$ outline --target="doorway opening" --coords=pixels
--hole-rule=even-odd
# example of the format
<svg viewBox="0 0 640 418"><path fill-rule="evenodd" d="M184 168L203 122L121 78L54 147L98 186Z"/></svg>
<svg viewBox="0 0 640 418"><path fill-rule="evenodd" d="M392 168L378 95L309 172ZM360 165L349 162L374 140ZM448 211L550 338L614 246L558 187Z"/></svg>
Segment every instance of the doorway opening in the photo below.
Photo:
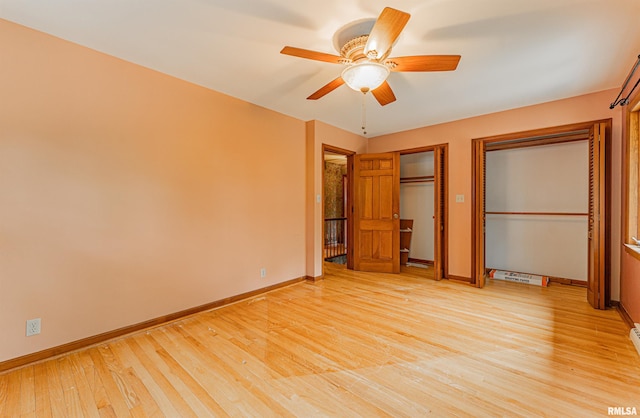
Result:
<svg viewBox="0 0 640 418"><path fill-rule="evenodd" d="M323 261L332 263L346 265L349 269L352 264L351 214L352 210L351 195L351 178L350 169L354 152L323 144Z"/></svg>

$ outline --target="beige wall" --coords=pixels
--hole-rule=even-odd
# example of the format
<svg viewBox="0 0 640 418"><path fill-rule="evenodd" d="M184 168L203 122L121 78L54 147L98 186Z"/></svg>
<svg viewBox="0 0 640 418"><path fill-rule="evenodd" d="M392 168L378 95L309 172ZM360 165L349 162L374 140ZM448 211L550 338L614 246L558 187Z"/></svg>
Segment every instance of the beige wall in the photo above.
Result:
<svg viewBox="0 0 640 418"><path fill-rule="evenodd" d="M406 149L443 143L449 143L449 274L457 276L470 277L471 273L471 139L476 138L595 120L613 118L612 135L613 139L612 162L613 185L612 190L612 297L619 301L620 291L620 227L621 143L621 109L609 110L609 104L617 96L618 90L609 90L587 95L446 123L369 139L368 152L381 152ZM464 194L464 203L455 203L456 194Z"/></svg>
<svg viewBox="0 0 640 418"><path fill-rule="evenodd" d="M307 160L307 276L313 278L323 277L323 258L322 249L323 239L322 235L323 221L323 211L322 200L318 201L318 196L322 196L323 190L322 183L323 159L322 144L337 147L360 154L367 152L367 139L363 137L340 129L319 121L309 121L306 126Z"/></svg>
<svg viewBox="0 0 640 418"><path fill-rule="evenodd" d="M16 357L305 275L305 122L282 115L2 20L0 20L0 305L0 361ZM25 338L25 320L42 317L42 334ZM262 267L267 269L267 278L259 278Z"/></svg>

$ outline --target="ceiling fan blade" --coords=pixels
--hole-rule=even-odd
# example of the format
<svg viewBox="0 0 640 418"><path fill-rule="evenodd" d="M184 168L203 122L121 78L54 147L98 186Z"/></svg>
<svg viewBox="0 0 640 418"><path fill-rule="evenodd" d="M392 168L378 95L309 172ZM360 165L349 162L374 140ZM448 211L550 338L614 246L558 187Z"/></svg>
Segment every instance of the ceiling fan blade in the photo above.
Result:
<svg viewBox="0 0 640 418"><path fill-rule="evenodd" d="M390 67L392 71L401 72L443 71L451 71L456 69L461 56L459 55L424 55L420 56L409 56L388 58L387 62L392 62L397 65Z"/></svg>
<svg viewBox="0 0 640 418"><path fill-rule="evenodd" d="M397 100L390 86L386 80L383 84L374 90L372 90L372 93L377 100L380 104L380 105L384 106Z"/></svg>
<svg viewBox="0 0 640 418"><path fill-rule="evenodd" d="M306 98L309 100L316 100L321 98L332 91L339 87L345 83L342 77L338 77L321 88L308 97Z"/></svg>
<svg viewBox="0 0 640 418"><path fill-rule="evenodd" d="M315 51L298 48L294 47L286 46L279 53L307 59L332 63L340 63L341 57L334 55Z"/></svg>
<svg viewBox="0 0 640 418"><path fill-rule="evenodd" d="M373 59L378 59L384 57L404 28L410 18L410 14L392 8L386 7L381 13L373 27L369 35L366 45L363 52L367 54L372 51L377 52Z"/></svg>

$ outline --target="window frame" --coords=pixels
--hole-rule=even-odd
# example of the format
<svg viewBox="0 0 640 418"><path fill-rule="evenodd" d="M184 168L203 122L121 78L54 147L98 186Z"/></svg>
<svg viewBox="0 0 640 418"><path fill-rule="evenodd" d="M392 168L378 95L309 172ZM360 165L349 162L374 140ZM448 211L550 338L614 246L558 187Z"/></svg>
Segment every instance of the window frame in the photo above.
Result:
<svg viewBox="0 0 640 418"><path fill-rule="evenodd" d="M625 228L624 242L626 251L637 259L640 259L640 250L633 247L634 243L631 238L634 237L640 239L640 93L636 93L627 106L623 108L624 114L623 136L625 145L625 200L624 204L625 212L624 216Z"/></svg>

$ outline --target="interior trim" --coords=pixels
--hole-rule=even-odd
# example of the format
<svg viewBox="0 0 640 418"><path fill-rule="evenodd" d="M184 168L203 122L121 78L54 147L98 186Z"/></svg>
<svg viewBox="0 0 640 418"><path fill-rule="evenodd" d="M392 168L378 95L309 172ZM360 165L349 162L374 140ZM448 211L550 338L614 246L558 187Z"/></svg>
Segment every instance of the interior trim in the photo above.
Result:
<svg viewBox="0 0 640 418"><path fill-rule="evenodd" d="M434 265L434 260L427 260L415 258L408 257L408 262L413 263L422 264L432 266Z"/></svg>
<svg viewBox="0 0 640 418"><path fill-rule="evenodd" d="M549 281L552 283L556 283L560 284L567 285L582 287L586 288L587 286L587 281L574 279L570 279L557 277L549 276Z"/></svg>
<svg viewBox="0 0 640 418"><path fill-rule="evenodd" d="M469 283L472 283L472 279L470 277L466 277L453 275L448 275L446 278L450 280L461 281Z"/></svg>

